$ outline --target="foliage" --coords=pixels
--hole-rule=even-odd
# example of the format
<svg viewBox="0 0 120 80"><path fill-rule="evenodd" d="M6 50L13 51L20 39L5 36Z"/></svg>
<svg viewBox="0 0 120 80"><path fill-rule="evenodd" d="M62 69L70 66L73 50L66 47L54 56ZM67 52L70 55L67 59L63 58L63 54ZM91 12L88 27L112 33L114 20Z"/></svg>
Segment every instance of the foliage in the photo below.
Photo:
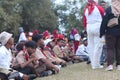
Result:
<svg viewBox="0 0 120 80"><path fill-rule="evenodd" d="M33 29L37 29L41 32L47 29L50 31L51 31L57 27L57 17L54 12L52 8L52 4L50 0L0 0L0 32L4 30L6 31L13 32L15 34L17 34L18 30L18 27L22 26L25 30L26 31L33 31Z"/></svg>
<svg viewBox="0 0 120 80"><path fill-rule="evenodd" d="M58 17L59 19L59 23L60 27L64 27L66 30L66 32L69 32L73 27L78 29L80 33L81 30L83 30L82 21L83 10L84 12L83 8L84 10L84 5L81 5L85 2L82 0L72 0L74 1L68 0L64 0L63 4L55 6L54 7L54 11Z"/></svg>
<svg viewBox="0 0 120 80"><path fill-rule="evenodd" d="M22 25L25 29L27 31L34 30L32 29L37 29L41 31L42 32L47 29L50 31L51 31L55 28L57 27L57 18L52 10L51 5L52 5L50 1L51 0L24 0L24 2L22 4L23 8L22 17L23 21Z"/></svg>
<svg viewBox="0 0 120 80"><path fill-rule="evenodd" d="M45 31L46 30L50 30L48 31L52 32L54 28L55 29L59 27L60 28L65 28L66 32L68 32L74 27L78 29L79 31L83 30L82 22L82 18L85 5L85 0L63 0L65 1L61 4L54 4L55 0L0 0L0 32L4 30L11 32L15 34L17 34L18 31L18 27L21 26L26 30L24 31L34 31L32 30L37 29L41 32ZM102 0L98 0L100 1Z"/></svg>
<svg viewBox="0 0 120 80"><path fill-rule="evenodd" d="M0 3L0 32L4 30L11 32L17 33L16 30L21 22L22 22L22 20L19 14L20 14L21 10L20 6L19 5L19 0L1 0Z"/></svg>

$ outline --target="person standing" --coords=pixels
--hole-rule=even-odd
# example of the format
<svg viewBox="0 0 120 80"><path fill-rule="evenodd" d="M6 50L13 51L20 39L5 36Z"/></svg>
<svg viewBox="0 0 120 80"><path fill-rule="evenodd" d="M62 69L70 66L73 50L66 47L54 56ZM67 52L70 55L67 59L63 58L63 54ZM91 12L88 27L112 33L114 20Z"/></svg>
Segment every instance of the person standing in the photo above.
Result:
<svg viewBox="0 0 120 80"><path fill-rule="evenodd" d="M27 41L27 38L24 32L23 27L19 27L19 32L20 34L18 42L23 41Z"/></svg>
<svg viewBox="0 0 120 80"><path fill-rule="evenodd" d="M100 4L101 7L105 10L107 6L106 2L105 1L101 1Z"/></svg>
<svg viewBox="0 0 120 80"><path fill-rule="evenodd" d="M103 66L106 60L106 53L107 55L106 51L107 52L106 48L106 44L103 45L102 53L100 61L101 66L102 64ZM107 3L104 1L100 1L100 5L105 11L107 7ZM105 43L105 41L102 42Z"/></svg>
<svg viewBox="0 0 120 80"><path fill-rule="evenodd" d="M88 0L88 2L84 12L83 23L84 26L87 32L88 36L87 35L88 43L88 53L90 58L92 69L100 68L104 67L100 65L100 59L102 51L102 48L103 44L101 42L101 38L99 36L100 32L99 34L100 27L102 20L103 15L104 17L104 10L101 6L97 5L97 3L93 0Z"/></svg>
<svg viewBox="0 0 120 80"><path fill-rule="evenodd" d="M107 61L106 59L107 63L107 67L106 70L109 71L113 70L113 66L114 60L116 60L117 71L118 70L120 70L120 0L112 0L112 4L111 6L107 8L105 13L106 13L103 19L100 30L100 37L104 36L105 35L106 44L107 48L107 53L106 57L107 55ZM118 24L116 25L111 26L111 27L108 25L109 21L110 20L116 17L117 17L118 17ZM117 58L114 59L114 57L115 57ZM114 19L113 23L115 21Z"/></svg>

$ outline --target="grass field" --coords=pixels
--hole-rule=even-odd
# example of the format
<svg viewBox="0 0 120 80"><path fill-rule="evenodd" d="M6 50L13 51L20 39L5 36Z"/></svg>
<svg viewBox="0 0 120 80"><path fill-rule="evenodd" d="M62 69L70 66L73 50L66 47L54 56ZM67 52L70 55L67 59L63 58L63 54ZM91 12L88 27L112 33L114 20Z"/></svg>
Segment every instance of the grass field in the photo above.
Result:
<svg viewBox="0 0 120 80"><path fill-rule="evenodd" d="M120 71L119 71L115 69L112 71L105 71L105 68L101 69L92 70L89 64L88 66L86 63L78 63L70 65L69 65L66 67L65 68L61 68L60 72L59 73L59 74L54 75L42 78L38 78L34 80L120 80Z"/></svg>

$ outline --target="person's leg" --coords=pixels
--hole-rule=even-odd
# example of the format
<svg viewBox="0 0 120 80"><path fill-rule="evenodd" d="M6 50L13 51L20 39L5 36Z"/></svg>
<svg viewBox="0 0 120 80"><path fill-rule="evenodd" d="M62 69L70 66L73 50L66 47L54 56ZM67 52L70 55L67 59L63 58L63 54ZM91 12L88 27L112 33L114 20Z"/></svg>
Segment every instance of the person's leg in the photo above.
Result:
<svg viewBox="0 0 120 80"><path fill-rule="evenodd" d="M27 66L26 67L18 69L19 72L29 75L30 74L35 74L35 70L31 67Z"/></svg>
<svg viewBox="0 0 120 80"><path fill-rule="evenodd" d="M88 53L91 63L91 67L93 64L93 56L94 46L93 37L94 39L93 35L93 31L90 29L94 26L90 25L87 25L87 33L88 45Z"/></svg>
<svg viewBox="0 0 120 80"><path fill-rule="evenodd" d="M88 61L88 57L86 55L82 55L81 54L80 59L84 61Z"/></svg>
<svg viewBox="0 0 120 80"><path fill-rule="evenodd" d="M59 70L59 69L47 59L42 58L38 60L41 61L44 63L45 63L46 66L50 68L48 69L54 69L58 74Z"/></svg>
<svg viewBox="0 0 120 80"><path fill-rule="evenodd" d="M93 58L93 65L95 68L99 68L100 66L100 58L102 53L103 43L102 44L101 40L98 35L95 35L94 40L94 46L95 44L94 48L94 52L93 55L94 53Z"/></svg>
<svg viewBox="0 0 120 80"><path fill-rule="evenodd" d="M100 64L103 65L104 65L105 61L105 57L106 51L105 45L103 45L102 52L102 54L100 58Z"/></svg>
<svg viewBox="0 0 120 80"><path fill-rule="evenodd" d="M106 35L106 40L107 52L107 56L106 54L107 59L106 59L108 67L110 65L113 65L114 61L114 51L116 40L116 38L114 36L110 35Z"/></svg>
<svg viewBox="0 0 120 80"><path fill-rule="evenodd" d="M120 36L117 36L116 49L116 65L120 65Z"/></svg>
<svg viewBox="0 0 120 80"><path fill-rule="evenodd" d="M101 68L100 62L100 58L102 53L102 46L103 48L102 38L99 37L100 33L99 34L100 27L100 23L96 23L92 26L94 27L93 30L93 35L94 33L93 38L93 43L94 47L93 52L94 50L93 55L93 62L91 62L93 66L92 67L93 69L97 68Z"/></svg>

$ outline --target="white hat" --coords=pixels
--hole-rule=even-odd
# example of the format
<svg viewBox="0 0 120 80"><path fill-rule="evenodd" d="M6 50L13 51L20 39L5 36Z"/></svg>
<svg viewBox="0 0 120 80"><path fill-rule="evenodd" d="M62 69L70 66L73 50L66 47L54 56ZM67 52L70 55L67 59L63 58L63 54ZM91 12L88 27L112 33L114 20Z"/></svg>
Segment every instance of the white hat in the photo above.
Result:
<svg viewBox="0 0 120 80"><path fill-rule="evenodd" d="M44 42L45 47L48 43L52 41L52 39L47 39L45 40L44 41Z"/></svg>
<svg viewBox="0 0 120 80"><path fill-rule="evenodd" d="M12 36L13 35L7 32L3 31L0 35L0 41L2 45L5 45Z"/></svg>
<svg viewBox="0 0 120 80"><path fill-rule="evenodd" d="M85 36L82 40L83 42L87 40L87 38Z"/></svg>

